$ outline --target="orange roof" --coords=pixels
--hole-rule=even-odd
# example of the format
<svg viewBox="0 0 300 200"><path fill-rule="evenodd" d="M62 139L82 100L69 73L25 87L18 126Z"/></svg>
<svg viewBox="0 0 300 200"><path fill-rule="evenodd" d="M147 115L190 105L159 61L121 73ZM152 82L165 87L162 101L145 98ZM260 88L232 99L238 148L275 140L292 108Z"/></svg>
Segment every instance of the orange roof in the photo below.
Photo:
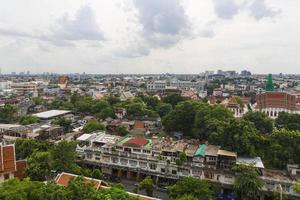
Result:
<svg viewBox="0 0 300 200"><path fill-rule="evenodd" d="M79 176L74 174L62 172L60 175L59 173L55 179L55 182L60 185L67 187L69 183L69 181ZM89 178L87 177L82 177L84 178L84 182L88 184L92 184L95 188L97 190L101 188L101 186L106 186L108 185L104 182L100 180L96 179Z"/></svg>
<svg viewBox="0 0 300 200"><path fill-rule="evenodd" d="M125 143L125 145L135 147L141 147L146 145L147 143L148 145L148 140L144 138L133 138L129 140Z"/></svg>
<svg viewBox="0 0 300 200"><path fill-rule="evenodd" d="M140 121L141 120L136 120L134 126L134 128L140 129L144 128L144 122Z"/></svg>
<svg viewBox="0 0 300 200"><path fill-rule="evenodd" d="M3 146L1 144L0 149L0 173L15 172L16 170L16 162L15 153L15 149L14 145L11 145Z"/></svg>

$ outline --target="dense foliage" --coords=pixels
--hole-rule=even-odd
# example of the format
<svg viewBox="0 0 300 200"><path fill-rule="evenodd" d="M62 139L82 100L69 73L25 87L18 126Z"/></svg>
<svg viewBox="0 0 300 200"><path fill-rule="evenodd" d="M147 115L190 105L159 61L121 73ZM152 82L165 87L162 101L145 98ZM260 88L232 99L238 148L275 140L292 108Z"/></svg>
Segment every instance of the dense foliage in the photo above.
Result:
<svg viewBox="0 0 300 200"><path fill-rule="evenodd" d="M93 120L88 122L84 125L83 130L83 132L88 133L95 132L93 131L105 130L105 126L101 123Z"/></svg>
<svg viewBox="0 0 300 200"><path fill-rule="evenodd" d="M200 200L204 200L211 199L213 194L213 192L210 188L208 182L191 177L184 177L181 179L175 184L169 187L168 188L168 193L170 200L187 199L195 200L194 199Z"/></svg>
<svg viewBox="0 0 300 200"><path fill-rule="evenodd" d="M236 166L235 169L236 174L234 182L234 189L235 195L239 198L237 199L250 200L256 199L259 197L261 188L263 187L263 182L260 178L257 169L250 165L251 166L241 164Z"/></svg>
<svg viewBox="0 0 300 200"><path fill-rule="evenodd" d="M21 181L14 179L9 180L3 183L0 188L0 199L3 200L133 200L134 198L129 196L125 191L119 188L114 187L107 189L103 189L97 192L92 185L85 183L82 177L78 177L78 178L71 180L68 187L59 186L53 182L43 183L44 182L31 181L28 179Z"/></svg>
<svg viewBox="0 0 300 200"><path fill-rule="evenodd" d="M23 125L27 125L31 124L36 123L39 121L38 117L31 115L26 115L22 116L19 120L19 123Z"/></svg>

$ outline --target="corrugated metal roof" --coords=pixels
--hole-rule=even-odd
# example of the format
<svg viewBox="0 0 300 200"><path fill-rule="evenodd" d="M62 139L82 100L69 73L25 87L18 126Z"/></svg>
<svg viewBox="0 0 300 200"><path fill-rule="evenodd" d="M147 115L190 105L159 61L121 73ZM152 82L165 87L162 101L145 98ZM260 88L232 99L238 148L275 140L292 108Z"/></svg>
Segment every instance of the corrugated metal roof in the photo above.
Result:
<svg viewBox="0 0 300 200"><path fill-rule="evenodd" d="M204 144L203 144L199 145L199 146L194 155L195 156L199 156L204 157L205 155L206 147L208 147Z"/></svg>

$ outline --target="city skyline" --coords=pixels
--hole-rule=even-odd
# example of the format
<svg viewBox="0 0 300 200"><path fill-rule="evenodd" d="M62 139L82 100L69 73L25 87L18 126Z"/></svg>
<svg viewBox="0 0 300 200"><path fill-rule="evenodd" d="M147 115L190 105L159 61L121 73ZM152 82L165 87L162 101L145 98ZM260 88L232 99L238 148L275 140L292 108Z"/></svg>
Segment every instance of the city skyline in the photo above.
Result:
<svg viewBox="0 0 300 200"><path fill-rule="evenodd" d="M6 74L12 72L22 72L40 73L45 72L68 73L72 72L94 74L156 74L160 73L195 74L208 70L235 70L239 72L245 69L257 74L278 73L290 74L299 72L300 58L296 56L300 49L299 24L300 15L296 13L299 2L289 0L284 2L277 0L212 0L204 1L182 0L149 1L145 0L99 1L41 1L33 0L22 2L0 0L2 5L0 9L0 37L1 73Z"/></svg>

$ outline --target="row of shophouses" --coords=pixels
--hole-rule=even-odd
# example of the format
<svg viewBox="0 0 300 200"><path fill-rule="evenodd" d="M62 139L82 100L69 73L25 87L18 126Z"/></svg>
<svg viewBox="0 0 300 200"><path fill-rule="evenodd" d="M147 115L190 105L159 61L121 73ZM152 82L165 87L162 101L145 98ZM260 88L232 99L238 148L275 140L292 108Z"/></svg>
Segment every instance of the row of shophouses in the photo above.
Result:
<svg viewBox="0 0 300 200"><path fill-rule="evenodd" d="M207 144L202 144L195 140L175 140L169 137L160 138L156 137L150 138L138 137L131 135L123 137L113 135L109 135L104 132L85 134L76 139L80 142L76 149L78 153L84 160L85 164L94 167L100 168L105 175L139 181L150 175L157 185L168 185L185 176L192 176L203 180L207 180L212 184L220 188L220 192L225 193L231 193L234 182L235 173L231 168L237 164L251 164L255 166L264 182L261 199L268 199L273 190L277 190L282 193L289 196L290 199L299 199L300 195L293 190L292 185L300 179L300 165L288 165L286 170L276 170L266 169L262 161L259 157L253 158L240 157L234 152L224 150L219 146Z"/></svg>

